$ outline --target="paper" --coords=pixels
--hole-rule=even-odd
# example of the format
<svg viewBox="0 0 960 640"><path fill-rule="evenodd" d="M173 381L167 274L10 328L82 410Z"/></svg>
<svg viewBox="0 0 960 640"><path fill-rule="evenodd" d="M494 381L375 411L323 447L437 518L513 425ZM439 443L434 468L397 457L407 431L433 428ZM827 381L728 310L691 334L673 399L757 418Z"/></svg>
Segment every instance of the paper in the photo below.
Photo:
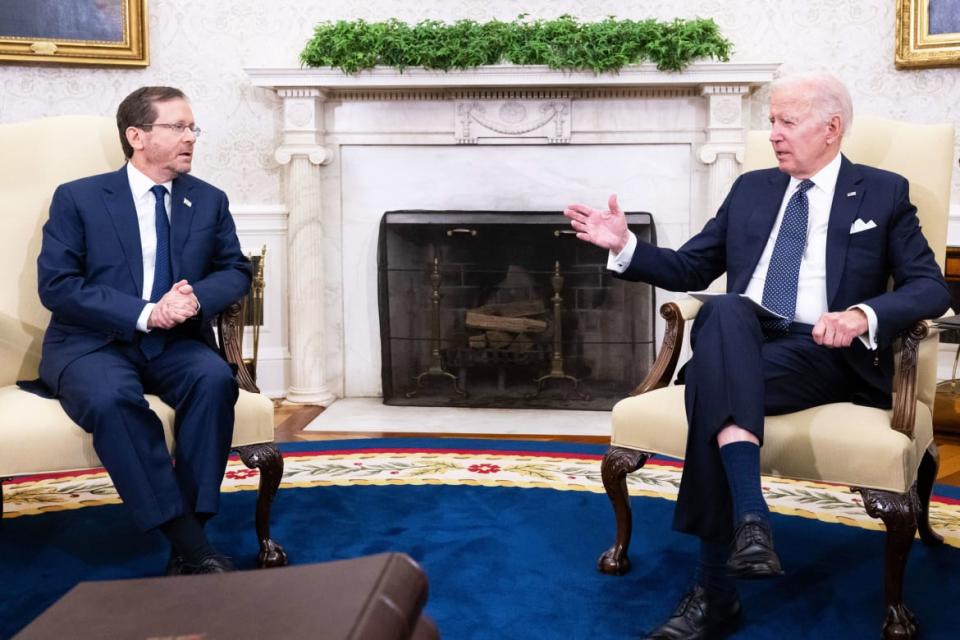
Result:
<svg viewBox="0 0 960 640"><path fill-rule="evenodd" d="M737 294L742 298L748 301L758 317L776 319L785 319L785 316L767 308L750 298L744 294ZM701 292L688 292L686 294L702 302L706 302L710 298L722 295L729 295L725 293L699 291Z"/></svg>

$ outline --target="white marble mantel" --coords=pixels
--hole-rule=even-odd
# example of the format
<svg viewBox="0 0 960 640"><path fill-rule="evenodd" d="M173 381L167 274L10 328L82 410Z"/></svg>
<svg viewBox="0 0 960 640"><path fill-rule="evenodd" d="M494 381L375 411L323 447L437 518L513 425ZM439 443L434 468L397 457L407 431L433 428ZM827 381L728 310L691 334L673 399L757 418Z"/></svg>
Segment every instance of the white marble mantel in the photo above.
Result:
<svg viewBox="0 0 960 640"><path fill-rule="evenodd" d="M759 86L770 81L780 63L739 63L703 62L691 65L681 72L660 72L653 63L627 67L616 73L601 74L555 70L539 65L493 65L467 70L438 71L419 68L408 68L402 72L390 67L379 67L354 74L347 74L332 68L245 68L254 85L273 88L290 87L303 87L338 90L363 89L476 88L509 87L513 88L570 87L698 86L715 83Z"/></svg>
<svg viewBox="0 0 960 640"><path fill-rule="evenodd" d="M660 245L677 247L711 216L739 171L752 91L772 80L777 63L696 63L679 73L658 72L653 65L638 65L613 74L555 71L545 67L501 65L462 71L439 72L413 68L400 72L385 67L350 75L334 69L246 68L253 85L273 90L280 97L275 158L286 167L285 198L288 211L288 309L291 363L287 397L293 401L328 404L336 397L380 396L380 349L377 307L376 241L380 215L391 209L561 210L567 202L585 201L598 206L615 190L626 209L653 211ZM658 302L672 297L658 290Z"/></svg>

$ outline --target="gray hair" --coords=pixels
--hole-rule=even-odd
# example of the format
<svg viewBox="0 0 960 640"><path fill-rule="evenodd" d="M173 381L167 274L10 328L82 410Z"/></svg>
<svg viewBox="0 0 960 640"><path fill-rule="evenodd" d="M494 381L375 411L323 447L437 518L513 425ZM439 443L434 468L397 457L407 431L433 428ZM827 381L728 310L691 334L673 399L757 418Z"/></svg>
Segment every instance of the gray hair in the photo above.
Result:
<svg viewBox="0 0 960 640"><path fill-rule="evenodd" d="M841 137L849 131L853 122L853 111L852 100L846 87L840 80L830 73L825 71L814 71L787 75L774 81L771 85L771 94L779 90L788 89L806 90L811 107L822 119L826 123L835 115L841 119Z"/></svg>

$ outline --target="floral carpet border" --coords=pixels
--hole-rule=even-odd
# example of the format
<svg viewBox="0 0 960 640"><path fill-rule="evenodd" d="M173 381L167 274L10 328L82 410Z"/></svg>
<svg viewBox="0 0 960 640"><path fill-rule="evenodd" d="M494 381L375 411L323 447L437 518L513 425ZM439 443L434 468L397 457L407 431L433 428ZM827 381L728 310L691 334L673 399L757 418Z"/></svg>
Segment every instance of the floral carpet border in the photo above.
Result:
<svg viewBox="0 0 960 640"><path fill-rule="evenodd" d="M286 454L282 487L299 487L378 485L455 485L546 489L603 493L599 456L578 454L486 451L482 452L365 450L354 452L319 452ZM8 518L118 503L120 499L103 469L15 479L4 484L4 518ZM764 494L773 512L874 530L883 530L883 524L865 514L860 495L843 486L763 477ZM630 494L675 500L680 480L681 468L679 464L653 459L637 472L627 476ZM960 548L960 501L933 496L930 515L931 524L949 545ZM259 472L247 468L239 460L230 459L223 485L224 492L257 490Z"/></svg>

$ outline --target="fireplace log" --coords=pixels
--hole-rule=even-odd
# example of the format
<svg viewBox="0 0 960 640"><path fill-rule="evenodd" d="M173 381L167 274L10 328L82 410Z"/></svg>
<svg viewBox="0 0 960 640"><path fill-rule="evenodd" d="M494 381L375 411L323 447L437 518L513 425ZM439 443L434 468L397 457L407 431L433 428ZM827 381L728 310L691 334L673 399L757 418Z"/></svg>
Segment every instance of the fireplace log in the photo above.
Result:
<svg viewBox="0 0 960 640"><path fill-rule="evenodd" d="M489 347L499 349L506 348L512 344L517 334L503 331L486 331L486 340Z"/></svg>
<svg viewBox="0 0 960 640"><path fill-rule="evenodd" d="M546 308L541 300L529 300L527 301L519 301L513 302L489 304L467 310L469 311L481 314L508 317L523 317L541 315L546 314Z"/></svg>
<svg viewBox="0 0 960 640"><path fill-rule="evenodd" d="M547 325L546 321L523 318L512 318L467 311L465 321L466 327L491 331L505 331L513 333L541 333L546 330Z"/></svg>
<svg viewBox="0 0 960 640"><path fill-rule="evenodd" d="M486 334L476 334L468 337L468 344L470 348L477 349L483 349L487 347L487 338Z"/></svg>
<svg viewBox="0 0 960 640"><path fill-rule="evenodd" d="M533 342L529 336L525 333L521 333L516 335L513 341L508 348L509 351L515 353L525 353L533 349Z"/></svg>

